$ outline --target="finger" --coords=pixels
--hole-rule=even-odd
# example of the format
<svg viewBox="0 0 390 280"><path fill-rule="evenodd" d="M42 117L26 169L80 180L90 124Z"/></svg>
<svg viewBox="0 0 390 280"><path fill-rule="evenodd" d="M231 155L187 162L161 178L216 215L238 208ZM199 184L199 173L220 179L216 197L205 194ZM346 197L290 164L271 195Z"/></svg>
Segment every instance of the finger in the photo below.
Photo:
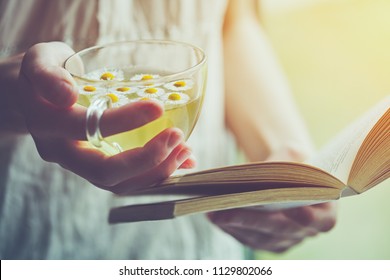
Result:
<svg viewBox="0 0 390 280"><path fill-rule="evenodd" d="M191 169L196 167L196 162L195 158L191 156L192 157L190 157L182 163L179 167L179 169Z"/></svg>
<svg viewBox="0 0 390 280"><path fill-rule="evenodd" d="M330 230L335 226L336 222L336 214L337 210L336 203L332 202L329 202L316 205L310 206L301 207L289 209L283 211L284 215L295 222L305 227L309 227L316 230L320 232L326 232Z"/></svg>
<svg viewBox="0 0 390 280"><path fill-rule="evenodd" d="M36 44L27 51L24 57L21 68L21 75L26 77L30 84L32 89L43 98L56 106L64 108L70 107L72 105L77 101L78 92L73 79L69 73L63 67L65 60L75 52L70 47L63 43L57 42L51 42L49 43L44 43Z"/></svg>
<svg viewBox="0 0 390 280"><path fill-rule="evenodd" d="M129 103L118 108L106 110L101 119L100 124L100 129L103 136L107 136L134 129L142 126L158 118L163 115L164 109L160 103L149 100Z"/></svg>
<svg viewBox="0 0 390 280"><path fill-rule="evenodd" d="M175 147L181 143L183 136L180 130L171 128L162 132L154 138L143 147L123 152L114 156L109 157L97 150L92 148L87 148L81 143L77 144L61 141L54 142L42 141L36 141L37 148L42 158L46 160L56 162L69 170L90 181L100 187L108 189L111 187L154 168L162 163L170 154Z"/></svg>
<svg viewBox="0 0 390 280"><path fill-rule="evenodd" d="M317 231L311 228L304 227L288 218L280 211L275 211L269 212L244 208L235 209L220 211L209 214L211 221L220 226L227 226L256 231L260 233L275 234L282 236L293 236L297 238L305 236L312 236L318 233Z"/></svg>
<svg viewBox="0 0 390 280"><path fill-rule="evenodd" d="M60 109L46 102L32 98L29 100L25 100L24 112L26 120L30 133L40 138L48 137L55 138L61 138L77 140L86 140L86 108L76 105L66 109ZM142 126L160 117L164 113L161 105L156 102L148 101L129 103L119 108L107 110L103 115L101 119L100 128L104 136L107 136L122 132L131 130ZM23 85L23 78L21 82Z"/></svg>
<svg viewBox="0 0 390 280"><path fill-rule="evenodd" d="M34 136L38 138L60 138L78 140L86 140L86 108L76 105L69 108L60 110L58 108L47 102L43 102L35 98L24 98L21 102L22 113L24 116L28 130ZM23 85L23 78L18 81Z"/></svg>
<svg viewBox="0 0 390 280"><path fill-rule="evenodd" d="M75 90L69 73L62 68L63 61L74 52L69 47L64 44L58 43L45 43L35 45L26 54L23 60L20 78L19 100L22 106L30 132L42 137L50 136L55 137L60 137L77 140L85 140L85 120L86 114L85 109L78 106L80 108L69 107L77 100L77 89L74 95ZM162 115L163 110L161 106L155 102L147 101L143 102L139 102L113 110L107 110L103 116L101 122L101 130L103 135L109 135L133 129L143 125L157 118Z"/></svg>
<svg viewBox="0 0 390 280"><path fill-rule="evenodd" d="M150 187L155 185L167 178L176 170L182 165L184 161L191 157L191 149L183 143L175 148L172 152L161 164L150 170L144 173L125 182L119 184L109 189L111 191L119 195L127 195L141 190L146 187Z"/></svg>
<svg viewBox="0 0 390 280"><path fill-rule="evenodd" d="M225 226L220 228L245 245L253 249L269 251L275 253L280 253L284 252L289 249L295 245L300 243L304 239L300 238L283 237L279 236L270 234L262 233L248 229L242 229L234 227Z"/></svg>
<svg viewBox="0 0 390 280"><path fill-rule="evenodd" d="M128 176L120 178L120 171L117 173L119 178L110 185L108 186L110 187L115 185L115 189L110 190L116 193L122 193L121 188L122 187L117 185L128 179L135 182L143 183L143 185L151 185L167 177L177 168L172 159L177 156L179 151L182 150L183 137L184 137L181 131L175 128L170 128L161 133L149 142L143 147L138 149L130 150L121 154L117 155L118 158L123 156L124 161L118 161L118 166L113 168L116 170L120 170L121 168L128 173L133 173L131 177ZM114 156L112 158L116 160Z"/></svg>

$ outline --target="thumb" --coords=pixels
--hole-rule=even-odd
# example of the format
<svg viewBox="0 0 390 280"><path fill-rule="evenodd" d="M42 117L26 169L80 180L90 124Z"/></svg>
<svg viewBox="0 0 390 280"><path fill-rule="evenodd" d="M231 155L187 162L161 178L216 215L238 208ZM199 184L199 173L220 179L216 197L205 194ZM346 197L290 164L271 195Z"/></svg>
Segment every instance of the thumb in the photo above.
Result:
<svg viewBox="0 0 390 280"><path fill-rule="evenodd" d="M27 79L28 83L32 88L36 94L57 106L66 108L71 106L77 101L78 91L75 82L69 73L63 67L65 60L75 52L70 47L63 43L59 42L51 42L49 43L39 43L30 48L26 53L23 59L21 70L21 74Z"/></svg>

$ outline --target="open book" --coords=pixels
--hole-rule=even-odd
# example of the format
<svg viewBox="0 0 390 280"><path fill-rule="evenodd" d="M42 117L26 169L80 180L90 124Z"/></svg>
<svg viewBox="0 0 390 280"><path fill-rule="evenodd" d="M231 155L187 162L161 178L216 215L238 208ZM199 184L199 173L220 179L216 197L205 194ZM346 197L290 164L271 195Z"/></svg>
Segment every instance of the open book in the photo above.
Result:
<svg viewBox="0 0 390 280"><path fill-rule="evenodd" d="M125 206L111 209L108 222L113 223L167 219L190 214L242 207L263 207L267 209L289 207L314 204L337 199L343 197L362 193L390 177L390 97L388 97L339 134L315 156L305 163L287 162L264 162L252 163L230 166L177 176L172 176L157 186L144 190L138 195L185 195L179 199L147 204Z"/></svg>

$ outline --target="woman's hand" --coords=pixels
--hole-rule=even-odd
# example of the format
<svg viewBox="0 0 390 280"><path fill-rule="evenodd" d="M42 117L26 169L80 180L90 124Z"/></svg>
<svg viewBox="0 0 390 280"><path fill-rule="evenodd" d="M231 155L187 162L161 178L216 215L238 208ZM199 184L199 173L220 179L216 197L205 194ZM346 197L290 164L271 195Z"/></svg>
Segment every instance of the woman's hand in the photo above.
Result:
<svg viewBox="0 0 390 280"><path fill-rule="evenodd" d="M317 235L319 233L328 231L334 227L336 220L336 204L332 202L315 205L269 212L260 210L253 208L244 208L214 212L209 214L209 219L223 230L245 245L258 250L264 250L278 253L286 251L306 238Z"/></svg>
<svg viewBox="0 0 390 280"><path fill-rule="evenodd" d="M330 230L334 227L336 222L337 206L337 202L329 202L320 204L272 211L267 211L254 207L235 209L209 213L210 220L239 241L253 249L263 250L280 253L287 250L299 243L308 237L314 236L322 232L326 232ZM288 160L291 161L301 161L309 155L302 152L305 149L286 147L275 152L270 155L267 160L272 161Z"/></svg>
<svg viewBox="0 0 390 280"><path fill-rule="evenodd" d="M172 128L163 131L143 147L123 152L117 155L109 157L97 150L85 145L86 108L75 104L78 96L78 91L70 74L62 67L65 60L75 52L65 44L58 42L38 44L29 49L23 57L19 76L16 103L24 119L27 130L32 136L39 154L44 160L56 163L90 181L98 187L120 194L130 193L135 190L154 184L167 177L181 165L187 168L193 167L194 163L189 157L191 153L189 147L184 144L183 136L180 130ZM103 136L107 136L139 127L161 116L164 109L156 102L146 101L129 104L114 110L107 110L103 115L100 125Z"/></svg>

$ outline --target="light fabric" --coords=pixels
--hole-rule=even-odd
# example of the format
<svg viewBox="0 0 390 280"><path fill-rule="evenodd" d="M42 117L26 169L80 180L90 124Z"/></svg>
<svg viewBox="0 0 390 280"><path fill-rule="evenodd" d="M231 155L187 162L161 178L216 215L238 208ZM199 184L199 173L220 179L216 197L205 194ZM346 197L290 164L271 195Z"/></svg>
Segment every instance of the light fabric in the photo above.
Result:
<svg viewBox="0 0 390 280"><path fill-rule="evenodd" d="M0 259L123 259L238 259L242 257L242 247L232 238L207 221L203 214L164 221L124 224L112 226L107 224L107 215L110 207L127 203L133 198L118 199L109 193L92 186L84 180L54 164L41 161L30 136L0 137ZM208 87L201 118L189 141L201 169L229 164L234 153L224 123L221 29L226 4L224 0L116 0L112 1L102 0L0 0L0 58L24 51L37 42L58 40L66 42L76 50L97 44L123 40L146 38L179 40L196 44L205 50L209 59Z"/></svg>

